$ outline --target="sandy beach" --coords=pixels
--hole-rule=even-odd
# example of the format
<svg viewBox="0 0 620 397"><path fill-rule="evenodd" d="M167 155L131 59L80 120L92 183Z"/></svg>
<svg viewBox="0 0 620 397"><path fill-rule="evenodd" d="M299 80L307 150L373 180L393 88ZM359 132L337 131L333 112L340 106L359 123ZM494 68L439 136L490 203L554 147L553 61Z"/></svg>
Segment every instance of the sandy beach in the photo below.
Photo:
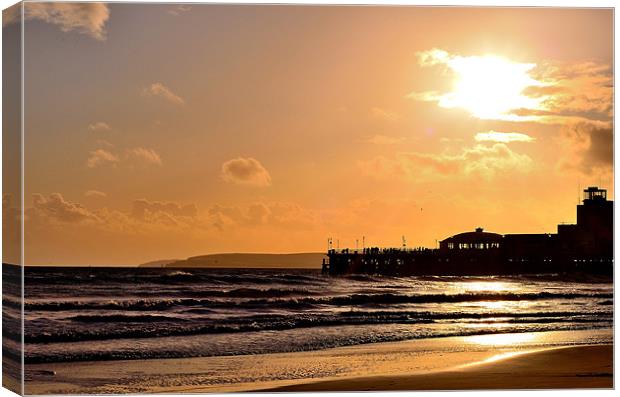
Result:
<svg viewBox="0 0 620 397"><path fill-rule="evenodd" d="M304 352L197 358L60 363L27 365L26 394L146 393L228 392L239 391L310 391L393 390L574 388L612 388L613 347L609 344L570 346L560 345L591 331L552 332L437 338L399 342L370 344Z"/></svg>
<svg viewBox="0 0 620 397"><path fill-rule="evenodd" d="M268 391L293 392L347 391L438 390L505 389L551 389L574 388L613 388L613 349L611 345L587 346L555 348L538 351L508 354L498 358L459 367L453 370L435 371L423 374L353 378L294 385L276 388Z"/></svg>

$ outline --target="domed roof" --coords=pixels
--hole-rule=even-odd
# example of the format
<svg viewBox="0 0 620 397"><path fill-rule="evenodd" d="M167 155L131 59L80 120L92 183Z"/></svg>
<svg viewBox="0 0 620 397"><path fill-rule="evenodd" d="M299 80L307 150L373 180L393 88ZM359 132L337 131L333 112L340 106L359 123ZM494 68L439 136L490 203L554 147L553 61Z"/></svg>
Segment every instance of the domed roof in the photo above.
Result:
<svg viewBox="0 0 620 397"><path fill-rule="evenodd" d="M463 243L483 243L500 242L503 238L501 234L486 232L484 232L482 228L478 228L471 232L466 232L455 235L444 240L444 242Z"/></svg>

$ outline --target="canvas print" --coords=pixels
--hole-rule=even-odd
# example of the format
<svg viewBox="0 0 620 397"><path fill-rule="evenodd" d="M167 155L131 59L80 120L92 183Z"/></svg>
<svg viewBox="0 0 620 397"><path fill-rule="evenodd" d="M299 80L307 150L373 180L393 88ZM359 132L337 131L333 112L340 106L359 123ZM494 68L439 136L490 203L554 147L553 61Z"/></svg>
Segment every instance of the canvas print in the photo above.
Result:
<svg viewBox="0 0 620 397"><path fill-rule="evenodd" d="M555 7L461 7L142 3L23 2L3 10L3 231L2 362L3 386L20 394L80 394L436 390L613 388L613 200L613 8Z"/></svg>

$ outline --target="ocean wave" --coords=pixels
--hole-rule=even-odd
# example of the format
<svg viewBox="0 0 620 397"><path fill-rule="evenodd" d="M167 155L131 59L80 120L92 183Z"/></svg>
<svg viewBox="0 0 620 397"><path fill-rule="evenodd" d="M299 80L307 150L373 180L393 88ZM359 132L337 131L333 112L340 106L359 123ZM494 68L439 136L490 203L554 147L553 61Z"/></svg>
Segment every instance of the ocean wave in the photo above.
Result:
<svg viewBox="0 0 620 397"><path fill-rule="evenodd" d="M225 301L191 298L172 298L125 300L44 302L31 301L25 302L25 310L30 311L106 310L124 310L135 311L166 310L175 307L245 308L250 309L259 307L296 309L312 307L320 305L341 306L381 305L394 304L458 303L485 301L522 301L568 299L613 299L613 293L561 293L549 292L527 293L496 293L434 294L409 295L388 293L372 294L356 294L327 297L302 297L286 299L272 298ZM259 290L247 289L238 289L231 292L208 292L212 296L245 297L258 294ZM269 295L277 295L276 290L263 290L259 293ZM298 290L283 290L281 295L298 294Z"/></svg>
<svg viewBox="0 0 620 397"><path fill-rule="evenodd" d="M291 343L274 343L276 340L266 340L263 335L251 334L244 338L247 342L237 346L232 346L215 341L205 346L197 346L187 349L179 349L175 342L169 341L159 344L159 348L147 349L135 349L119 347L108 349L68 350L52 345L41 345L41 349L31 349L25 352L24 361L28 364L58 362L67 362L144 359L225 356L318 350L322 349L371 343L386 342L443 337L456 337L479 335L530 332L593 329L605 328L586 324L576 325L559 323L554 325L543 324L525 328L520 325L498 328L468 328L439 331L422 330L411 333L396 332L380 334L374 333L362 333L342 335L323 335L317 338L306 339L300 336L287 340ZM598 343L610 343L609 339ZM590 344L594 342L584 342Z"/></svg>
<svg viewBox="0 0 620 397"><path fill-rule="evenodd" d="M80 315L71 317L67 320L89 324L79 328L45 327L37 326L27 330L25 338L28 343L74 342L78 341L129 338L147 338L183 335L233 333L259 331L273 331L300 328L327 327L349 325L392 324L428 324L447 320L461 322L465 320L481 320L490 323L560 323L564 322L581 323L611 322L612 318L611 313L569 312L534 312L530 313L490 312L485 313L451 312L446 313L403 311L352 311L335 314L297 314L293 315L275 314L265 314L234 318L213 320L205 319L190 319L168 316L111 314L107 315Z"/></svg>
<svg viewBox="0 0 620 397"><path fill-rule="evenodd" d="M193 285L200 284L214 286L239 285L243 284L250 285L269 285L273 284L290 285L323 285L330 281L318 271L307 271L308 274L295 274L265 270L252 273L235 269L228 269L225 274L223 269L185 269L181 270L159 269L142 269L138 272L134 269L96 269L80 268L68 273L62 269L54 269L44 272L39 269L35 271L29 269L25 276L25 285L31 287L54 285L62 285L69 286L78 284L141 285Z"/></svg>
<svg viewBox="0 0 620 397"><path fill-rule="evenodd" d="M126 300L85 301L34 302L32 301L26 302L24 306L26 311L55 311L108 310L145 311L155 311L166 310L175 306L193 306L208 305L211 301L200 299L191 299L193 298L184 299L180 298L176 299L165 299L148 299Z"/></svg>
<svg viewBox="0 0 620 397"><path fill-rule="evenodd" d="M430 294L410 295L386 293L382 294L355 294L322 298L278 299L259 299L246 301L242 305L249 306L267 306L287 308L293 308L310 305L323 305L346 306L399 304L453 303L503 301L524 301L566 299L590 299L594 298L601 299L610 299L614 295L610 293L562 293L548 292L526 293L492 293L441 294Z"/></svg>
<svg viewBox="0 0 620 397"><path fill-rule="evenodd" d="M78 315L66 318L67 320L85 323L95 323L99 322L110 323L110 322L117 323L158 323L167 321L174 322L186 322L190 320L184 318L159 315L135 315L113 314L108 314L106 315Z"/></svg>

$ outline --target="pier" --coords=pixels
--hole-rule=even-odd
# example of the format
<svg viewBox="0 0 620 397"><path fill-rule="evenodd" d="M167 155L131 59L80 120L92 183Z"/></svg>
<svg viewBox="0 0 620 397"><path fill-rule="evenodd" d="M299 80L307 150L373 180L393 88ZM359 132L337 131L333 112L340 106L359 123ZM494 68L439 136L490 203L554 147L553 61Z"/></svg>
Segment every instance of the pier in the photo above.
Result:
<svg viewBox="0 0 620 397"><path fill-rule="evenodd" d="M331 275L358 274L373 274L394 276L407 275L497 275L508 274L580 272L598 274L613 274L613 201L607 200L607 191L596 187L585 188L582 204L577 205L577 224L558 224L557 233L533 234L506 234L490 233L479 227L473 231L456 234L441 241L438 248L384 248L374 247L358 249L327 249L327 260L323 260L323 273Z"/></svg>

